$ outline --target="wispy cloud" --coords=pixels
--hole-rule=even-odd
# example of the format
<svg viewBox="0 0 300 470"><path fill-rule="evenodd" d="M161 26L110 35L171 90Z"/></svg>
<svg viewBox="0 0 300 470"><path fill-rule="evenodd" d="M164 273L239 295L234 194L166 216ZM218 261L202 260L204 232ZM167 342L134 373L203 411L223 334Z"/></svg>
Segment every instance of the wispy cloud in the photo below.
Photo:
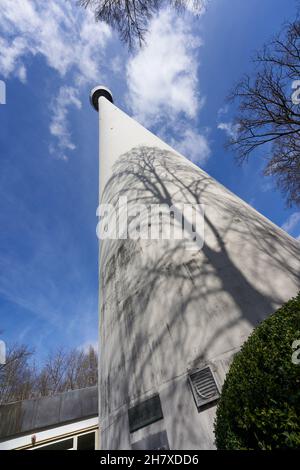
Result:
<svg viewBox="0 0 300 470"><path fill-rule="evenodd" d="M67 120L69 108L73 106L79 110L81 107L81 102L78 96L78 90L73 87L62 86L59 91L57 98L53 102L51 106L52 110L52 119L50 125L50 133L58 139L58 148L59 152L57 154L56 148L50 145L50 152L55 153L57 157L67 161L68 158L64 151L67 150L73 150L76 148L71 139L71 135L68 126L68 120Z"/></svg>
<svg viewBox="0 0 300 470"><path fill-rule="evenodd" d="M202 44L201 38L193 31L192 15L178 16L173 10L165 9L150 23L145 46L130 59L127 65L128 105L135 117L142 123L148 127L162 126L161 135L169 137L169 142L191 160L204 163L210 155L209 144L204 133L196 132L197 125L196 120L198 113L205 101L199 92L198 69L198 57L199 49Z"/></svg>
<svg viewBox="0 0 300 470"><path fill-rule="evenodd" d="M203 1L199 4L200 3L196 0L186 0L185 4L185 8L190 12L198 15L203 14L206 10L208 0L201 0Z"/></svg>
<svg viewBox="0 0 300 470"><path fill-rule="evenodd" d="M222 106L220 109L219 108L217 115L218 113L218 117L219 117L223 116L227 114L229 110L229 106L227 105Z"/></svg>
<svg viewBox="0 0 300 470"><path fill-rule="evenodd" d="M142 122L147 125L159 120L168 113L170 117L181 112L190 118L194 118L200 105L198 93L197 64L196 56L197 50L200 45L200 39L195 37L192 33L189 22L179 17L170 10L163 10L150 24L148 33L146 37L146 44L136 55L132 57L127 66L128 104L137 118Z"/></svg>
<svg viewBox="0 0 300 470"><path fill-rule="evenodd" d="M7 247L0 252L0 297L19 307L23 313L20 319L20 325L15 325L18 330L23 323L31 326L36 322L44 327L43 332L39 331L37 336L41 335L45 342L45 335L54 333L68 344L73 341L83 342L87 343L96 339L95 326L97 319L97 296L86 281L90 273L91 267L87 271L80 258L81 252L74 243L72 229L66 220L53 218L54 222L49 229L49 221L47 214L41 213L37 214L29 209L25 203L12 194L8 195L3 183L0 187L1 200L9 199L15 210L13 215L16 219L14 223L15 231L20 234L27 251L26 256L22 256L22 252L18 243L12 251ZM0 215L1 226L12 238L17 235L9 231L9 214L4 211ZM24 340L35 343L38 338L31 338L32 332L30 328L24 332Z"/></svg>
<svg viewBox="0 0 300 470"><path fill-rule="evenodd" d="M225 121L221 120L226 118L225 117L229 112L229 108L228 104L226 104L220 108L217 113L218 121L220 121L217 126L218 129L224 131L229 138L235 140L237 140L236 139L238 135L239 125L234 123L231 121Z"/></svg>
<svg viewBox="0 0 300 470"><path fill-rule="evenodd" d="M1 0L1 11L0 24L3 36L1 40L5 48L1 47L0 54L1 71L6 76L17 71L20 65L26 66L25 61L27 55L41 54L46 60L49 66L53 68L62 76L72 69L77 75L77 80L86 79L92 79L99 70L101 53L111 35L109 27L104 23L95 24L92 14L88 11L83 12L68 2L63 2L56 0L49 2L42 2L35 0Z"/></svg>
<svg viewBox="0 0 300 470"><path fill-rule="evenodd" d="M234 140L237 138L238 132L239 127L238 124L234 124L233 122L220 122L217 127L219 127L217 128L226 132L227 136Z"/></svg>
<svg viewBox="0 0 300 470"><path fill-rule="evenodd" d="M18 77L21 81L26 82L26 73L27 61L29 57L39 55L43 57L48 65L58 73L61 85L55 103L50 105L53 114L50 126L51 134L58 139L58 153L73 148L67 128L67 106L79 107L79 101L73 90L90 81L94 82L95 78L101 76L103 56L106 47L112 35L110 28L104 23L95 23L92 13L79 8L70 2L55 0L48 2L43 2L36 0L1 0L0 31L0 72L6 78L12 75ZM68 93L63 85L63 80L67 73L72 94ZM67 104L66 97L71 101ZM54 143L50 148L54 149Z"/></svg>
<svg viewBox="0 0 300 470"><path fill-rule="evenodd" d="M297 211L290 215L288 219L286 220L282 226L283 231L284 230L297 239L300 239L300 211Z"/></svg>
<svg viewBox="0 0 300 470"><path fill-rule="evenodd" d="M208 140L206 136L197 132L191 128L187 128L181 132L181 140L172 139L170 143L175 149L183 155L187 157L196 164L204 166L211 154L211 151Z"/></svg>
<svg viewBox="0 0 300 470"><path fill-rule="evenodd" d="M80 108L80 88L88 82L94 83L96 77L103 77L103 70L109 68L118 75L124 66L117 54L108 64L104 54L112 36L110 28L104 23L95 23L92 11L80 9L70 2L63 2L56 0L49 2L41 2L37 0L2 0L0 23L0 69L4 77L15 76L25 83L27 75L28 58L36 55L42 56L48 65L58 73L58 88L56 97L50 101L50 118L49 129L53 138L49 145L50 153L66 161L70 153L75 147L68 122L68 112L71 107ZM202 42L200 37L193 32L193 15L188 13L183 16L177 15L174 10L164 9L150 23L145 46L130 58L126 66L128 91L127 102L130 110L142 124L151 127L163 122L168 135L173 135L173 144L190 159L204 163L210 154L205 132L195 131L197 114L204 102L204 97L199 94L198 69L198 52ZM180 118L185 123L180 130L176 124ZM187 10L194 11L192 0Z"/></svg>

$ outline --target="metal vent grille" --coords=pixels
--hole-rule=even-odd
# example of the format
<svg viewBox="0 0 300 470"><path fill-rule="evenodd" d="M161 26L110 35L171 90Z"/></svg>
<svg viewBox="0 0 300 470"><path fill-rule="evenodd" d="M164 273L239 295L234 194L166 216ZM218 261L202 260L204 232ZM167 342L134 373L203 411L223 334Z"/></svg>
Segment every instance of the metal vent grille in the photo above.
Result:
<svg viewBox="0 0 300 470"><path fill-rule="evenodd" d="M220 394L213 374L210 367L206 367L194 372L189 375L189 380L192 391L196 404L198 408L218 399Z"/></svg>

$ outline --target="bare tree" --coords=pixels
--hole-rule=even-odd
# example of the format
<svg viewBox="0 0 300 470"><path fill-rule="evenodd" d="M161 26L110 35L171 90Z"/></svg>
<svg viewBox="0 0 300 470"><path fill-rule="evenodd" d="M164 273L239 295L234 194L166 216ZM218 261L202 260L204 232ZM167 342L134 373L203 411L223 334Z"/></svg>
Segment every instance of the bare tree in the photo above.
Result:
<svg viewBox="0 0 300 470"><path fill-rule="evenodd" d="M131 47L132 47L136 39L140 45L143 43L148 23L154 14L164 5L168 4L174 7L179 11L183 10L187 7L192 6L194 11L200 13L207 0L78 0L79 4L84 7L90 7L95 13L96 20L100 20L105 22L111 26L119 32L121 39Z"/></svg>
<svg viewBox="0 0 300 470"><path fill-rule="evenodd" d="M44 366L40 371L36 383L36 393L39 395L51 395L64 391L92 386L97 384L97 371L98 365L97 354L94 348L90 346L87 352L82 350L74 349L67 351L60 349L50 355Z"/></svg>
<svg viewBox="0 0 300 470"><path fill-rule="evenodd" d="M237 101L239 105L239 110L235 122L236 135L228 143L236 150L239 163L245 161L253 151L259 148L264 148L267 162L264 170L264 174L274 176L289 205L300 203L300 99L293 99L296 91L292 88L300 85L293 81L300 79L300 20L298 15L296 20L286 25L281 33L258 54L254 60L257 66L255 76L244 76L234 89L229 98L230 102Z"/></svg>
<svg viewBox="0 0 300 470"><path fill-rule="evenodd" d="M6 363L0 365L0 404L20 400L27 398L34 387L34 377L35 379L34 368L28 363L33 354L27 346L21 345L20 346L14 345L7 352Z"/></svg>
<svg viewBox="0 0 300 470"><path fill-rule="evenodd" d="M50 355L44 366L40 372L37 383L37 392L41 395L50 395L64 391L92 386L97 384L97 370L98 366L97 353L91 345L88 351L74 349L68 352L61 349L57 350L54 354Z"/></svg>
<svg viewBox="0 0 300 470"><path fill-rule="evenodd" d="M78 387L82 388L84 386L91 386L97 384L98 374L98 359L97 354L94 348L91 345L86 353L83 356L80 364L80 368L78 368L77 379L77 383Z"/></svg>
<svg viewBox="0 0 300 470"><path fill-rule="evenodd" d="M41 374L48 379L47 388L47 395L53 394L61 392L65 390L66 378L68 373L69 365L68 361L69 357L72 352L68 354L62 349L58 349L56 352L51 354L48 359L41 371Z"/></svg>
<svg viewBox="0 0 300 470"><path fill-rule="evenodd" d="M97 354L95 350L91 345L87 351L75 349L68 351L60 349L50 355L43 366L39 368L33 363L33 352L26 346L15 346L8 351L6 364L0 366L0 404L36 397L52 395L58 393L69 390L92 386L97 384L98 370L98 365Z"/></svg>

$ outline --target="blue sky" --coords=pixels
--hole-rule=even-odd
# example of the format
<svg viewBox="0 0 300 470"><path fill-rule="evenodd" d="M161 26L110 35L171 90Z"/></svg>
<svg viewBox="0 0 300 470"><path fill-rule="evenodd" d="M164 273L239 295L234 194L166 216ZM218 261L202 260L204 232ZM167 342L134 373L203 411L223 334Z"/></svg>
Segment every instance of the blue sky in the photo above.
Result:
<svg viewBox="0 0 300 470"><path fill-rule="evenodd" d="M244 167L237 167L231 152L224 149L226 133L234 131L232 127L233 109L225 106L225 98L234 84L243 74L252 70L250 57L280 29L282 24L295 16L297 2L282 0L211 0L207 10L198 18L189 11L183 18L168 10L163 10L150 24L146 47L130 53L106 24L95 23L91 13L77 7L75 0L51 0L44 2L33 0L1 0L0 35L0 79L6 83L6 104L0 106L0 327L2 337L8 345L18 341L32 346L41 360L56 347L82 347L97 341L97 259L96 216L98 185L98 138L97 115L88 102L89 90L100 82L112 88L116 104L190 158L214 177L296 238L300 236L300 212L296 208L286 209L283 197L274 187L272 180L262 177L263 151L258 152Z"/></svg>

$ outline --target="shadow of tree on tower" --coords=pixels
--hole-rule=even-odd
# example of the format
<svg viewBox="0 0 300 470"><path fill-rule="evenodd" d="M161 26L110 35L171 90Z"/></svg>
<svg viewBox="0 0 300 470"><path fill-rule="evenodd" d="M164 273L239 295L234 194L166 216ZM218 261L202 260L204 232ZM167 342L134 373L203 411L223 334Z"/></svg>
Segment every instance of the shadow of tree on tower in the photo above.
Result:
<svg viewBox="0 0 300 470"><path fill-rule="evenodd" d="M205 241L202 249L187 250L185 240L103 240L100 244L101 265L100 280L101 325L100 330L101 354L100 365L102 381L100 385L104 448L121 448L128 445L124 436L127 416L125 412L130 401L153 392L169 382L184 375L190 369L206 363L224 353L239 347L253 327L297 291L300 275L299 243L192 164L184 160L177 153L153 147L137 147L120 157L105 188L102 201L117 206L119 198L126 196L129 209L139 203L149 206L158 204L170 207L180 203L205 205ZM169 399L178 415L168 433L178 449L188 441L192 447L198 446L200 429L196 427L179 395L172 395L171 391ZM133 217L129 224L136 225L138 218ZM203 445L205 448L205 434L203 429Z"/></svg>

